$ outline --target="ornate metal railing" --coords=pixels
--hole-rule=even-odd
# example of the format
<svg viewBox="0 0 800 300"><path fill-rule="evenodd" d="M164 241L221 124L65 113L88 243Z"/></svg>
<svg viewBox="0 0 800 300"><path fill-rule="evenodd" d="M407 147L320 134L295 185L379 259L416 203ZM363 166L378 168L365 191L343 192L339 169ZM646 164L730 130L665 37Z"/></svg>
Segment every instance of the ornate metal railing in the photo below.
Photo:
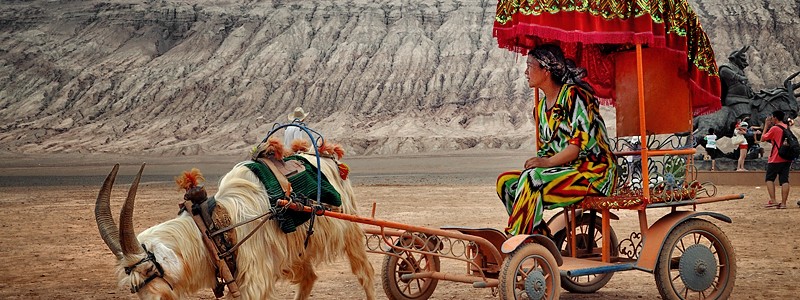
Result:
<svg viewBox="0 0 800 300"><path fill-rule="evenodd" d="M490 245L487 240L479 236L465 235L457 231L446 231L442 234L435 234L431 232L423 232L408 230L399 230L376 226L369 226L365 228L365 242L367 252L393 256L412 266L419 262L409 260L408 253L413 253L437 257L441 259L452 259L466 263L467 273L473 276L465 275L461 281L470 282L480 281L489 282L498 276L490 274L493 270L478 264L488 259L502 262L502 256L495 247L485 247ZM485 249L495 249L490 253L485 253ZM440 270L421 270L436 273ZM429 231L438 231L436 228Z"/></svg>
<svg viewBox="0 0 800 300"><path fill-rule="evenodd" d="M669 202L689 200L699 197L710 197L716 195L717 188L710 182L697 182L697 170L693 163L692 155L686 154L683 155L648 156L648 183L651 188L651 202ZM638 137L621 137L612 139L612 145L614 153L622 153L617 158L618 163L617 188L614 196L631 197L638 197L642 195L642 167L641 156L636 153L642 149ZM681 134L661 135L650 135L647 139L647 150L676 150L693 148L695 144L692 134L685 133Z"/></svg>
<svg viewBox="0 0 800 300"><path fill-rule="evenodd" d="M617 247L620 256L625 256L631 259L638 260L642 247L642 243L643 241L641 232L632 232L629 237L620 241Z"/></svg>

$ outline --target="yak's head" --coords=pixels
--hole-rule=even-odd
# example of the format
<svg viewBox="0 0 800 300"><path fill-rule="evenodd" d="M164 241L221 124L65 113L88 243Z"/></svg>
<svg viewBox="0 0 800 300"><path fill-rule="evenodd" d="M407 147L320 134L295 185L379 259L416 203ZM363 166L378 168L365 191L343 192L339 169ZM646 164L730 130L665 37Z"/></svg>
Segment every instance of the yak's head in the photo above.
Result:
<svg viewBox="0 0 800 300"><path fill-rule="evenodd" d="M179 274L168 274L172 272L176 272L181 269L182 264L180 260L172 250L160 243L152 243L149 249L145 244L139 242L134 230L132 219L135 197L144 166L142 166L131 186L120 215L120 224L118 230L111 214L110 207L110 193L119 168L118 163L105 180L96 200L95 215L98 228L102 238L117 258L117 275L121 286L129 289L141 299L178 299L180 295L173 290L173 283L169 281L178 279Z"/></svg>

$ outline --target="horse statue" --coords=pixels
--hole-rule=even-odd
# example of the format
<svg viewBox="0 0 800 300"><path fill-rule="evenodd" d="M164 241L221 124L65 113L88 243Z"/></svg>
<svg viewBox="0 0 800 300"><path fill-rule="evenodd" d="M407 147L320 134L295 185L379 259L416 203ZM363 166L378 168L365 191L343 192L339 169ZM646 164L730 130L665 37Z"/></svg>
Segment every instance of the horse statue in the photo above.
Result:
<svg viewBox="0 0 800 300"><path fill-rule="evenodd" d="M797 118L800 107L796 99L800 96L800 92L795 92L800 87L800 83L792 82L800 73L800 71L788 76L781 87L754 92L744 72L745 67L749 66L746 55L749 45L731 53L728 57L730 64L719 66L719 74L722 85L722 92L721 101L723 108L712 114L695 117L694 122L695 126L694 134L696 143L704 146L705 142L703 138L707 133L709 128L714 128L716 135L720 137L725 136L729 137L733 136L734 126L738 120L742 120L749 117L749 125L757 127L763 126L762 122L775 110L782 110L788 118Z"/></svg>

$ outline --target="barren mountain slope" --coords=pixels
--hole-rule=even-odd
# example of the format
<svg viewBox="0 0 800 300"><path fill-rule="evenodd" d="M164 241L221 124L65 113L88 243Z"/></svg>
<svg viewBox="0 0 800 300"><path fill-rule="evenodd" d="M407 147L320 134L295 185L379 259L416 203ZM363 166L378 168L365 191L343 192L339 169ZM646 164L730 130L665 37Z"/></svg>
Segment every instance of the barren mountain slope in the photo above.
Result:
<svg viewBox="0 0 800 300"><path fill-rule="evenodd" d="M167 155L241 153L262 139L276 121L285 122L287 113L300 104L310 112L309 125L356 154L411 153L474 148L526 148L531 145L530 130L531 93L524 80L522 58L497 47L491 33L496 2L487 0L399 1L310 1L145 1L2 1L0 12L0 151L24 153L81 152L137 153ZM748 75L755 88L777 87L789 73L799 69L800 1L772 0L739 1L727 0L693 1L694 6L717 52L718 64L726 63L729 52L744 45L752 45Z"/></svg>

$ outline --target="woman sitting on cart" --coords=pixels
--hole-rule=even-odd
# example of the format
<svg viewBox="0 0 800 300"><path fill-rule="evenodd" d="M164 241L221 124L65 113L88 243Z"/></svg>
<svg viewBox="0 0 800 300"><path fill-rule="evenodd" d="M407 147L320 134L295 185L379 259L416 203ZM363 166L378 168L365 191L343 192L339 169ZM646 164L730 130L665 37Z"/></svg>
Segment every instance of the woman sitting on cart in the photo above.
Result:
<svg viewBox="0 0 800 300"><path fill-rule="evenodd" d="M545 43L531 50L527 57L527 68L525 72L530 88L540 88L546 95L535 108L534 121L538 129L537 145L538 153L525 162L523 171L514 171L501 174L497 181L498 194L505 205L510 217L505 231L512 235L537 233L541 234L548 233L542 221L544 205L553 208L567 206L581 201L584 197L593 195L606 196L613 191L616 172L616 162L610 147L605 124L600 114L598 101L589 85L580 79L586 75L584 69L576 68L574 62L567 60L559 46Z"/></svg>

